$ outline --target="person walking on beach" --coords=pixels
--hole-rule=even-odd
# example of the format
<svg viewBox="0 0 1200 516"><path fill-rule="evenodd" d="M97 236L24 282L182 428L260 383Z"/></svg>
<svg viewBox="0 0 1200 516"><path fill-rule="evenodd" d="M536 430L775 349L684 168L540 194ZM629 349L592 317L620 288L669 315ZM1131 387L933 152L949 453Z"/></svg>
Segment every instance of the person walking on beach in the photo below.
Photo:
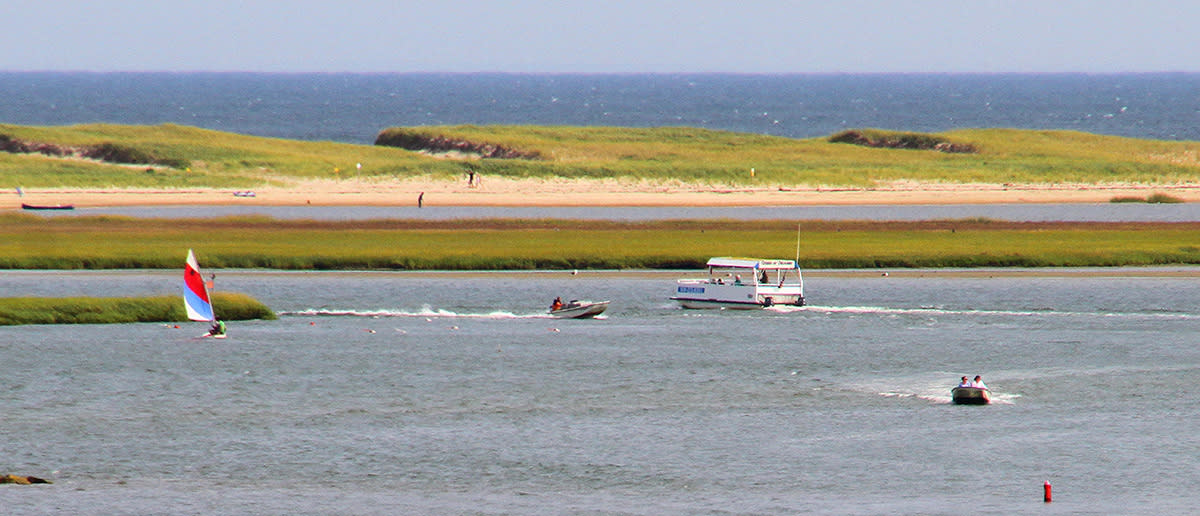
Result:
<svg viewBox="0 0 1200 516"><path fill-rule="evenodd" d="M421 192L418 197L418 208L422 208L423 206L423 200L424 192Z"/></svg>

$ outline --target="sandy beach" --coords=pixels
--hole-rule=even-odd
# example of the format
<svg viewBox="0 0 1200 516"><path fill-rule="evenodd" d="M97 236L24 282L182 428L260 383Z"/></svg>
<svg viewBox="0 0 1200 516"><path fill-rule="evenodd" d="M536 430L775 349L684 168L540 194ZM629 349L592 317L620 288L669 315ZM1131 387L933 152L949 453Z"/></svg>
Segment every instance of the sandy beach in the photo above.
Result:
<svg viewBox="0 0 1200 516"><path fill-rule="evenodd" d="M424 179L398 180L358 180L297 182L282 186L269 186L247 190L223 189L123 189L111 188L49 189L29 188L9 191L0 209L20 209L22 203L41 205L70 204L79 207L146 206L163 205L366 206L456 206L769 206L1062 203L1104 203L1116 197L1145 197L1159 192L1190 202L1200 202L1200 185L1028 185L895 183L872 188L756 187L589 180L558 180L489 178L471 186L465 181Z"/></svg>

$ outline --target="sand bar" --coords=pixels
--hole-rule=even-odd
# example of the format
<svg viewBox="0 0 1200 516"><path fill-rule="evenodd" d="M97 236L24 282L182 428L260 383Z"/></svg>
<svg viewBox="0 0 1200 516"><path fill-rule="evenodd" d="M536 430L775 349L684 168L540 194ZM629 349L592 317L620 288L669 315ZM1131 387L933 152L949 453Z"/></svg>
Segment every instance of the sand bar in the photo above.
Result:
<svg viewBox="0 0 1200 516"><path fill-rule="evenodd" d="M425 206L511 206L551 207L568 206L727 207L756 206L990 204L1051 203L1106 203L1117 197L1146 197L1159 192L1189 202L1200 202L1200 185L1028 185L895 183L872 188L754 187L636 182L608 180L562 180L490 178L480 184L431 179L311 181L247 189L223 189L211 188L177 189L104 188L22 189L22 196L14 189L0 196L0 209L20 209L21 203L46 205L69 204L79 207L195 205L299 206L415 206L420 202Z"/></svg>

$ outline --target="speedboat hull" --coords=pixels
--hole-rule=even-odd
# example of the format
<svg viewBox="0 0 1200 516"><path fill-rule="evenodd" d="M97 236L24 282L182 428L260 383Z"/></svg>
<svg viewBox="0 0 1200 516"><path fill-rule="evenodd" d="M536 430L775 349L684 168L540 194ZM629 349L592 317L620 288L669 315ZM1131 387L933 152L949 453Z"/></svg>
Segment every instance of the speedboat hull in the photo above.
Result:
<svg viewBox="0 0 1200 516"><path fill-rule="evenodd" d="M990 403L990 393L988 389L975 387L956 387L951 390L953 404L974 405L985 405Z"/></svg>
<svg viewBox="0 0 1200 516"><path fill-rule="evenodd" d="M611 301L592 302L582 301L572 301L558 310L550 310L549 314L555 318L570 319L577 319L592 318L604 312Z"/></svg>

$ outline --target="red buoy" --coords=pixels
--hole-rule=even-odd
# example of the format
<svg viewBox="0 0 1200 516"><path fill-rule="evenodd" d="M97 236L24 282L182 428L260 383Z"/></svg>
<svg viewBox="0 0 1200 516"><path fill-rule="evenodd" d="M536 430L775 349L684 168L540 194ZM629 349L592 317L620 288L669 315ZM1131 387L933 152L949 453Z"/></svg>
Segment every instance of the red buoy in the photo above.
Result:
<svg viewBox="0 0 1200 516"><path fill-rule="evenodd" d="M1045 481L1044 486L1044 503L1050 503L1052 500L1051 484L1047 481Z"/></svg>

